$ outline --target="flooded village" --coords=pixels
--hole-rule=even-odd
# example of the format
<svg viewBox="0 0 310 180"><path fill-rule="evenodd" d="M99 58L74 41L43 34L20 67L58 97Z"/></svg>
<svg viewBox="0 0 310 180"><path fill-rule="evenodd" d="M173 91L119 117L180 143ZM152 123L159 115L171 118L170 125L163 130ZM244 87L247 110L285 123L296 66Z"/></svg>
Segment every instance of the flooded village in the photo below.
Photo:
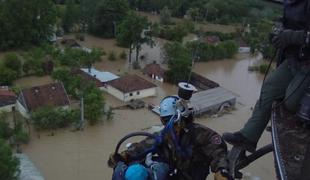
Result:
<svg viewBox="0 0 310 180"><path fill-rule="evenodd" d="M106 164L108 158L111 152L113 152L118 141L124 136L131 132L140 131L146 131L161 124L157 115L146 108L136 110L126 109L114 110L115 115L112 121L105 121L94 127L88 126L82 131L74 132L70 129L56 130L52 137L49 132L41 132L31 131L31 139L30 143L22 147L24 153L28 155L41 172L46 179L99 179L105 179L105 177L111 177L112 171ZM230 59L208 62L203 63L199 62L194 65L194 72L199 74L218 83L222 86L236 94L237 98L237 104L235 109L221 116L203 116L196 119L197 122L205 125L221 133L232 130L236 130L241 127L251 113L253 106L259 95L259 90L263 79L263 75L254 72L254 73L248 71L248 66L261 60L248 54L239 54L234 59ZM143 99L147 104L158 104L162 98L166 96L176 94L178 89L177 86L155 80L145 75L139 70L134 70L129 68L128 61L124 60L109 61L103 58L102 62L97 63L93 66L100 71L108 71L117 74L121 74L126 72L130 74L136 74L149 81L157 85L157 91L155 96ZM275 176L272 155L268 155L244 170L245 176L250 179L267 179L270 177ZM102 47L105 49L112 49L118 52L123 50L115 46L115 42L110 40L100 39L87 35L83 44L88 47ZM38 86L54 82L48 75L43 77L28 77L20 79L13 83L21 87L27 87ZM161 54L162 41L159 39L156 43L156 47L145 47L140 52L147 54L146 58L143 63L151 63L156 59L159 63L162 59ZM107 106L116 107L123 106L124 102L107 93L104 94L105 101ZM271 141L269 134L265 133L259 145L265 145Z"/></svg>
<svg viewBox="0 0 310 180"><path fill-rule="evenodd" d="M79 33L66 33L57 36L52 45L57 51L42 55L44 61L38 67L44 70L37 75L36 70L28 67L30 73L25 73L27 68L22 68L23 73L8 86L1 86L0 93L0 111L5 111L11 127L16 127L16 119L24 121L24 128L29 135L28 143L11 143L13 151L18 153L17 157L22 161L21 166L22 176L48 180L106 180L111 179L113 171L107 164L109 157L115 150L117 144L122 137L133 132L152 132L159 131L162 127L159 116L153 111L164 97L178 94L178 86L172 83L167 82L165 75L170 66L166 59L167 54L165 45L173 42L157 35L152 38L152 43L141 43L138 52L133 47L131 57L129 48L120 46L118 40L114 38L99 37L89 33L82 33L81 38ZM238 46L237 52L230 58L224 58L205 60L200 59L209 57L202 53L201 57L191 57L191 81L199 90L193 97L193 103L199 113L194 121L221 133L238 131L249 118L258 99L265 74L255 71L249 71L249 67L258 66L266 63L262 53L258 52L252 53L248 44L238 39L231 38L228 34L240 33L241 29L246 33L247 29L238 24L224 25L208 22L200 23L193 20L195 29L206 34L202 37L198 32L187 33L181 40L180 45L190 49L188 44L198 42L216 46L222 42L221 38L228 36L228 41L233 40ZM273 154L269 153L248 166L241 170L244 180L264 180L276 178ZM56 110L54 115L61 119L66 119L56 113L70 115L70 123L59 122L61 128L55 127L51 129L45 127L43 123L33 121L35 110L42 107L58 106L61 110ZM90 63L83 59L70 59L61 54L71 53L70 49L82 51L88 53L100 51L99 58ZM101 99L98 121L93 124L86 119L93 117L88 108L89 99ZM151 12L134 11L140 16L146 17L149 22L161 24L159 13ZM23 50L14 51L24 63L33 56L40 56L39 50L28 54ZM258 148L271 143L271 135L266 130L258 144ZM11 51L0 51L0 61L6 58ZM189 23L181 17L171 19L176 23ZM124 144L140 141L141 137L127 140ZM88 91L90 81L93 85L89 91L93 96L87 97L84 93ZM65 60L57 62L53 58L54 54L58 53L59 57ZM73 89L63 81L71 82L80 89ZM58 70L64 70L61 75L52 74ZM36 117L44 119L44 111ZM139 68L135 68L136 56ZM66 63L72 63L75 67L69 67ZM74 77L78 77L82 79L75 82ZM28 171L33 171L33 175L27 175ZM207 179L214 179L210 174ZM211 100L213 104L206 107ZM44 72L49 70L52 65L51 72ZM93 105L94 110L99 106ZM100 98L95 96L99 94Z"/></svg>

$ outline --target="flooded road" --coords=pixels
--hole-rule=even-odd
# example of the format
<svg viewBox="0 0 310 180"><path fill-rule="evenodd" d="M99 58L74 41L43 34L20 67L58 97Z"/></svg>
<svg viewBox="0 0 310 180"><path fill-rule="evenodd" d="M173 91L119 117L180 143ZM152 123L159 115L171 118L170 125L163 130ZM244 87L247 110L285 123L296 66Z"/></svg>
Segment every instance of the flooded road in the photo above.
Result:
<svg viewBox="0 0 310 180"><path fill-rule="evenodd" d="M158 117L145 108L140 110L116 110L114 118L111 122L104 119L102 123L94 127L86 127L84 131L78 132L73 132L69 129L56 131L54 136L49 136L49 132L40 133L34 132L31 134L32 138L31 142L23 148L24 152L28 154L47 180L107 180L111 179L112 170L106 165L109 155L114 149L119 139L130 132L145 130L154 125L160 125ZM263 77L256 73L250 73L247 69L255 60L247 55L239 55L233 60L225 60L202 63L196 63L193 70L217 82L222 86L239 95L237 109L229 114L216 118L199 118L197 121L221 133L228 131L234 131L240 129L251 113L251 109L258 97ZM260 159L252 165L245 169L247 176L243 179L275 179L275 175L273 165L273 157L271 153L267 156ZM94 66L101 70L107 70L121 75L129 71L142 75L139 71L128 70L125 60L110 61L104 60ZM149 103L158 104L163 97L177 93L177 88L171 85L155 82L158 86L157 97L144 99ZM161 44L154 49L142 50L141 54L146 53L146 58L144 63L161 60L159 52ZM115 107L123 105L120 101L109 95L105 94L106 105ZM271 142L268 134L264 134L258 146ZM113 42L100 41L97 45L101 47L103 43L111 46L115 46ZM103 47L107 50L114 47ZM208 179L214 179L210 175ZM87 39L94 39L88 37ZM85 44L90 43L86 41Z"/></svg>

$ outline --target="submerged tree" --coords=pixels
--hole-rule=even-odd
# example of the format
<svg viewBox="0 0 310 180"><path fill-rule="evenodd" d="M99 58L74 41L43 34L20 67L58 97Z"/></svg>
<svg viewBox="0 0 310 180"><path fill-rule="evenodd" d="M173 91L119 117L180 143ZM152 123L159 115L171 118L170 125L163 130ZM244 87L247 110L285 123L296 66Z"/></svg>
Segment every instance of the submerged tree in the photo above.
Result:
<svg viewBox="0 0 310 180"><path fill-rule="evenodd" d="M6 144L4 140L0 138L0 179L7 180L16 180L18 179L19 169L19 162L17 158L13 156L12 149Z"/></svg>
<svg viewBox="0 0 310 180"><path fill-rule="evenodd" d="M174 43L169 43L165 44L164 49L165 56L165 60L168 64L169 69L166 73L167 80L172 83L178 83L178 82L187 80L190 72L191 66L191 56L190 51L181 44L182 43L176 42L172 42Z"/></svg>

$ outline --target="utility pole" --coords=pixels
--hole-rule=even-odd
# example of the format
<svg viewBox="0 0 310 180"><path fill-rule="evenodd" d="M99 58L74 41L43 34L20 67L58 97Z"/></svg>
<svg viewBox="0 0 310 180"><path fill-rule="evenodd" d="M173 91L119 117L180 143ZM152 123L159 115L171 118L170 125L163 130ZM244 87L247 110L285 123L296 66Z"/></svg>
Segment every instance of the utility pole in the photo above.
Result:
<svg viewBox="0 0 310 180"><path fill-rule="evenodd" d="M81 111L80 116L80 120L78 124L77 125L76 130L84 130L84 122L85 124L84 115L84 98L85 97L81 96L80 106L81 110L79 111Z"/></svg>

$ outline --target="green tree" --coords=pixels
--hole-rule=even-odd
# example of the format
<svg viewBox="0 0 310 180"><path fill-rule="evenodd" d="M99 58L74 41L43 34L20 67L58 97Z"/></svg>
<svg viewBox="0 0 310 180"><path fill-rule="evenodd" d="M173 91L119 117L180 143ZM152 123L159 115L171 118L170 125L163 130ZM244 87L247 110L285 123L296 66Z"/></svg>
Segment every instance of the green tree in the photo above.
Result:
<svg viewBox="0 0 310 180"><path fill-rule="evenodd" d="M21 66L22 68L21 60L19 58L16 53L11 53L7 54L4 58L4 66L15 71L18 75L19 76L21 72Z"/></svg>
<svg viewBox="0 0 310 180"><path fill-rule="evenodd" d="M18 178L19 171L18 166L19 168L19 163L18 159L13 156L11 148L6 144L4 140L0 138L0 175L0 179L7 180L17 180Z"/></svg>
<svg viewBox="0 0 310 180"><path fill-rule="evenodd" d="M171 24L171 12L166 5L160 12L160 23L164 25L168 25Z"/></svg>
<svg viewBox="0 0 310 180"><path fill-rule="evenodd" d="M72 74L68 68L59 68L55 70L54 71L52 74L52 78L56 80L60 81L64 84L65 90L66 88L67 93L75 97L78 97L77 92L77 90L79 90L81 86L81 80L82 80L80 76L72 75Z"/></svg>
<svg viewBox="0 0 310 180"><path fill-rule="evenodd" d="M129 47L129 62L131 62L132 49L135 48L136 50L136 61L138 61L139 53L141 46L143 43L147 43L152 44L151 37L147 34L143 32L148 28L149 24L146 17L143 17L131 12L126 17L121 23L118 27L117 41L119 45L126 47Z"/></svg>
<svg viewBox="0 0 310 180"><path fill-rule="evenodd" d="M79 116L79 112L76 110L70 110L58 108L46 107L42 107L34 111L31 115L31 119L35 128L39 130L54 130L58 128L63 128L67 127L78 120Z"/></svg>
<svg viewBox="0 0 310 180"><path fill-rule="evenodd" d="M5 67L2 65L0 65L0 85L11 85L13 81L17 79L18 77L17 71L16 73L15 71Z"/></svg>
<svg viewBox="0 0 310 180"><path fill-rule="evenodd" d="M63 19L63 28L65 32L71 32L74 25L78 25L79 21L80 23L81 11L80 6L77 4L76 4L74 0L67 0L66 3L66 7Z"/></svg>
<svg viewBox="0 0 310 180"><path fill-rule="evenodd" d="M85 108L85 116L91 125L95 125L103 114L104 110L104 99L101 90L96 87L93 83L89 83L81 90L84 98Z"/></svg>
<svg viewBox="0 0 310 180"><path fill-rule="evenodd" d="M164 55L165 60L168 64L169 69L166 73L167 80L172 83L178 83L178 82L187 80L190 72L191 66L191 58L190 51L180 43L176 42L172 42L174 43L169 43L165 44L164 49Z"/></svg>
<svg viewBox="0 0 310 180"><path fill-rule="evenodd" d="M54 2L51 0L11 0L7 1L0 1L0 26L1 24L0 33L0 49L18 48L19 47L30 44L37 44L48 41L52 35L54 30L53 28L56 21L56 10Z"/></svg>
<svg viewBox="0 0 310 180"><path fill-rule="evenodd" d="M200 20L201 18L201 17L200 13L199 8L191 8L187 10L186 14L194 21Z"/></svg>
<svg viewBox="0 0 310 180"><path fill-rule="evenodd" d="M127 0L103 0L99 5L98 3L98 8L94 16L93 22L90 25L90 32L95 35L108 38L115 37L116 31L116 26L126 17L127 13L129 10L129 5Z"/></svg>
<svg viewBox="0 0 310 180"><path fill-rule="evenodd" d="M7 114L3 112L1 112L0 115L0 137L1 139L5 139L6 140L12 136L13 132L14 131L10 128L9 123L7 119Z"/></svg>

